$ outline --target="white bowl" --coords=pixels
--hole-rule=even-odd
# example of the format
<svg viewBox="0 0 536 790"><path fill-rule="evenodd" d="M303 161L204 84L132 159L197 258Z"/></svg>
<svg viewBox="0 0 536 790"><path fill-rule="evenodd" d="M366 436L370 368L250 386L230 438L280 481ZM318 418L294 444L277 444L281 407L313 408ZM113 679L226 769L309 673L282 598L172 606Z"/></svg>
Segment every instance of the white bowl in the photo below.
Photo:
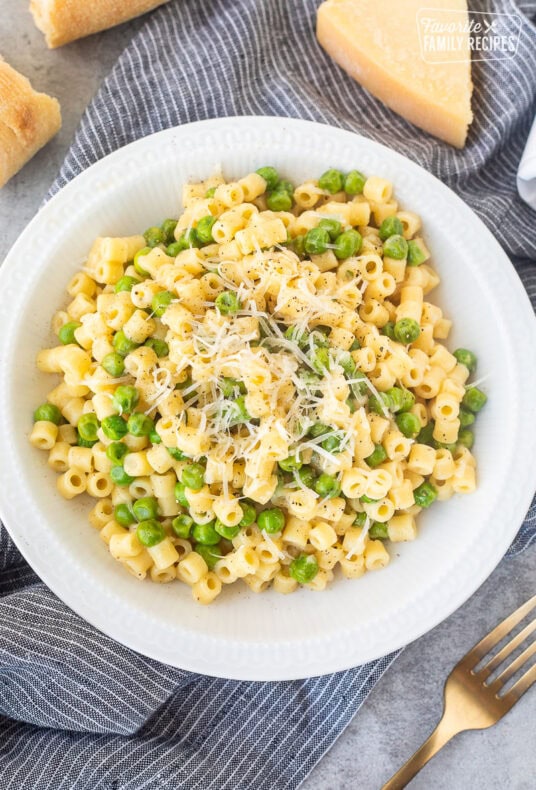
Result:
<svg viewBox="0 0 536 790"><path fill-rule="evenodd" d="M143 654L184 669L231 678L261 680L290 679L341 670L387 654L429 630L464 602L480 585L505 553L527 510L534 485L536 447L525 439L535 434L535 367L528 362L536 346L535 322L528 298L509 260L484 225L452 191L414 163L376 143L340 129L292 119L243 117L206 121L164 131L127 146L86 170L51 200L26 228L7 258L0 275L0 314L5 318L0 343L0 407L3 449L0 461L0 510L12 537L31 566L63 601L101 631ZM355 168L393 180L399 204L422 215L425 237L443 282L433 297L455 324L448 346L474 348L490 399L475 427L479 485L476 493L437 504L419 518L419 537L414 543L391 545L392 564L355 581L337 579L324 594L303 590L288 597L269 592L257 596L241 585L226 589L213 605L203 608L194 603L187 586L140 583L120 569L87 521L88 500L64 501L59 495L45 455L28 445L32 411L53 386L51 377L38 373L33 362L39 349L55 342L49 329L52 313L65 303L64 289L97 235L129 235L177 214L182 183L211 175L221 165L227 177L236 177L269 163L294 181L318 175L328 167Z"/></svg>

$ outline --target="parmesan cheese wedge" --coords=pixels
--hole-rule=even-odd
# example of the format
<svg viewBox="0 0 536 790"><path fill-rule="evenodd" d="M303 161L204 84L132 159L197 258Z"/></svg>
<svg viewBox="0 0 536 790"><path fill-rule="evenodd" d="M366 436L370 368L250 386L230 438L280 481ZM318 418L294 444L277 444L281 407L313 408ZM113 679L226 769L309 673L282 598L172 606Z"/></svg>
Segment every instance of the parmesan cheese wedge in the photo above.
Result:
<svg viewBox="0 0 536 790"><path fill-rule="evenodd" d="M472 84L469 39L469 23L466 0L435 0L431 5L422 0L325 0L318 9L317 34L319 43L349 75L394 111L425 131L459 148L465 145L468 127L472 120L471 103ZM452 48L440 52L433 46L442 42L433 34L427 36L426 15L439 19L442 25L455 25L456 35L452 40Z"/></svg>

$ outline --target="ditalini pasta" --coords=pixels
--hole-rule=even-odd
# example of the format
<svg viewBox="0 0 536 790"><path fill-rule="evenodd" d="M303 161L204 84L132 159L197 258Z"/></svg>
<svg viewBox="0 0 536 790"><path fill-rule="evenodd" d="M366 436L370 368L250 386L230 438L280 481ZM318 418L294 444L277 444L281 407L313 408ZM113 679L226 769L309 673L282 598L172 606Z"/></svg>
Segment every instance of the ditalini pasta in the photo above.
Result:
<svg viewBox="0 0 536 790"><path fill-rule="evenodd" d="M451 323L428 297L439 281L422 236L420 216L399 208L389 180L330 170L295 187L268 166L235 181L215 177L183 187L183 214L135 237L96 239L85 265L66 287L71 301L52 317L59 344L38 353L38 369L61 377L45 403L36 408L30 442L48 453L50 467L58 473L58 491L67 499L86 493L97 500L88 517L115 559L136 578L162 583L177 579L190 586L195 600L206 605L240 578L256 593L269 587L286 594L301 586L323 591L338 570L349 579L388 565L388 543L417 538L416 515L435 501L475 489L472 425L487 396L467 380L476 368L476 356L465 348L450 352L444 344Z"/></svg>

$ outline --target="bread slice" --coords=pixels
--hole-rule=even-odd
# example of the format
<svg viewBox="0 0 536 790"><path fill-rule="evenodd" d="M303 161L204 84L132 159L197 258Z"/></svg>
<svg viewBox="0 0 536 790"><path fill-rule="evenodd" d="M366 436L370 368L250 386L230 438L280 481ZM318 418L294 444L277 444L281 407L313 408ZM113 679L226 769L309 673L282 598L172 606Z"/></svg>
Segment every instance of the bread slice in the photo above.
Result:
<svg viewBox="0 0 536 790"><path fill-rule="evenodd" d="M32 87L28 79L0 59L0 188L22 168L25 163L56 134L61 126L60 102L46 94L37 92Z"/></svg>
<svg viewBox="0 0 536 790"><path fill-rule="evenodd" d="M166 0L31 0L30 9L37 27L45 34L46 42L49 48L56 48L75 40L109 28L141 15L163 4Z"/></svg>

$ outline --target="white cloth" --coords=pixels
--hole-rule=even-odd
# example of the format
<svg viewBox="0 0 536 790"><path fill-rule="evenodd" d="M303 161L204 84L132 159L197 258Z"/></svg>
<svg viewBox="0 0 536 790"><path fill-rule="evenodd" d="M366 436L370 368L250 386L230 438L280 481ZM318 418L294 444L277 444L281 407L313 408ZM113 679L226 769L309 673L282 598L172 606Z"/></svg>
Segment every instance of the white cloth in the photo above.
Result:
<svg viewBox="0 0 536 790"><path fill-rule="evenodd" d="M517 185L518 191L522 199L530 206L536 210L536 118L535 118L519 165L517 177Z"/></svg>

